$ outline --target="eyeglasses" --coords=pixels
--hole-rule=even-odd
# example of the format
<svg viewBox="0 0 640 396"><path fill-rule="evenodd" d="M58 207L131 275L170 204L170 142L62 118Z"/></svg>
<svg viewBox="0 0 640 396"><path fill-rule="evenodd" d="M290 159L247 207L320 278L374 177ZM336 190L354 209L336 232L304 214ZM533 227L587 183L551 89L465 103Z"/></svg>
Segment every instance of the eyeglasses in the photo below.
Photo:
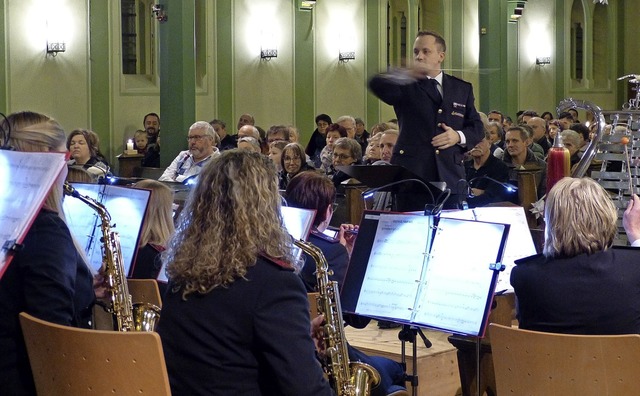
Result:
<svg viewBox="0 0 640 396"><path fill-rule="evenodd" d="M194 141L199 141L206 137L205 135L192 135L187 137L187 141L196 140Z"/></svg>
<svg viewBox="0 0 640 396"><path fill-rule="evenodd" d="M284 158L284 162L297 162L301 160L300 157L291 157L285 156Z"/></svg>
<svg viewBox="0 0 640 396"><path fill-rule="evenodd" d="M352 155L341 154L335 153L334 151L333 156L333 158L336 159L345 160L353 157L350 156Z"/></svg>

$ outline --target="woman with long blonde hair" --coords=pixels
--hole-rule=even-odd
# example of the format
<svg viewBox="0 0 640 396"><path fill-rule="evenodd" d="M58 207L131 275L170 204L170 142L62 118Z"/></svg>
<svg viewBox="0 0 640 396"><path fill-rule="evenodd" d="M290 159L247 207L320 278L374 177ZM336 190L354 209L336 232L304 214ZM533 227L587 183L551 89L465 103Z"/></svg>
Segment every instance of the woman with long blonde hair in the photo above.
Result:
<svg viewBox="0 0 640 396"><path fill-rule="evenodd" d="M328 395L332 392L315 357L305 288L292 266L293 260L291 238L283 228L275 167L265 155L236 149L223 152L204 167L180 217L178 228L163 257L169 279L168 290L164 297L162 315L158 328L162 341L173 394L205 395L216 394L279 395Z"/></svg>
<svg viewBox="0 0 640 396"><path fill-rule="evenodd" d="M93 289L91 272L76 246L65 222L62 209L63 183L67 168L62 175L56 180L41 209L30 228L22 244L23 248L17 252L0 280L0 364L2 374L0 378L0 395L35 394L35 388L19 322L19 312L25 312L44 320L68 326L90 327L91 310L95 297ZM9 145L18 151L31 152L64 152L66 139L64 131L56 121L47 116L32 112L20 112L9 115L0 125L4 134L2 145Z"/></svg>
<svg viewBox="0 0 640 396"><path fill-rule="evenodd" d="M169 240L175 230L173 222L173 191L168 187L162 183L155 180L145 179L136 183L134 187L151 190L151 194L140 236L136 258L132 271L131 278L144 279L157 279L161 267L160 254L164 251Z"/></svg>

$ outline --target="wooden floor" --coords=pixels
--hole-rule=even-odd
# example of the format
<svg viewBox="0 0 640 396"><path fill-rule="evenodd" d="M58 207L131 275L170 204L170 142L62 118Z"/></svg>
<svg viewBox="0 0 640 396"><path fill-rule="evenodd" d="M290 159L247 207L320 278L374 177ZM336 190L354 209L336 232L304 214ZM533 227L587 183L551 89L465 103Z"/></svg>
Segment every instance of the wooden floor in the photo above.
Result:
<svg viewBox="0 0 640 396"><path fill-rule="evenodd" d="M446 340L450 334L434 331L422 330L433 345L428 350L418 336L418 347L417 351L418 363L418 376L419 380L418 395L425 396L453 396L460 393L460 379L456 354L457 349ZM398 338L399 328L393 329L378 329L377 322L372 321L365 329L357 329L347 326L345 331L348 342L355 347L370 355L384 356L401 362L401 342ZM407 373L412 373L412 344L407 343Z"/></svg>

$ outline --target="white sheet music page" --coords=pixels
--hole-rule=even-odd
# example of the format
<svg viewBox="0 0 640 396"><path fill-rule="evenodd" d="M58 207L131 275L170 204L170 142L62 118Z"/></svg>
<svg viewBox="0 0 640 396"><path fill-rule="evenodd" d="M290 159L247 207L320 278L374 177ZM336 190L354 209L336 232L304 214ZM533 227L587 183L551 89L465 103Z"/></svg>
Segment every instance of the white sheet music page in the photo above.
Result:
<svg viewBox="0 0 640 396"><path fill-rule="evenodd" d="M425 284L416 300L416 310L412 322L442 329L455 329L465 334L476 335L481 327L490 290L493 271L489 268L490 264L496 262L505 228L504 224L497 224L441 218L438 225L429 256L425 277Z"/></svg>
<svg viewBox="0 0 640 396"><path fill-rule="evenodd" d="M381 214L377 228L375 239L356 308L356 312L363 315L391 317L409 320L411 315L423 270L423 265L430 238L433 219L431 216L418 216L402 214Z"/></svg>
<svg viewBox="0 0 640 396"><path fill-rule="evenodd" d="M0 150L0 247L14 240L17 244L22 242L51 188L60 175L61 171L66 165L66 154L49 152L45 153L22 152L5 150ZM6 249L0 248L0 278L4 272L12 257Z"/></svg>
<svg viewBox="0 0 640 396"><path fill-rule="evenodd" d="M83 196L88 196L104 204L111 217L112 230L119 233L123 264L128 275L136 254L142 225L146 212L146 208L151 194L150 190L125 187L121 186L73 183L73 187ZM71 231L85 251L93 268L98 270L102 264L101 222L96 212L80 200L70 197L65 197L64 206L68 224Z"/></svg>
<svg viewBox="0 0 640 396"><path fill-rule="evenodd" d="M505 270L500 272L497 285L495 289L496 293L501 292L514 292L510 282L510 274L512 269L515 265L515 261L521 258L527 257L537 254L536 249L528 226L524 208L516 206L517 207L484 207L461 211L443 212L440 217L474 219L480 221L508 224L511 225L503 259Z"/></svg>

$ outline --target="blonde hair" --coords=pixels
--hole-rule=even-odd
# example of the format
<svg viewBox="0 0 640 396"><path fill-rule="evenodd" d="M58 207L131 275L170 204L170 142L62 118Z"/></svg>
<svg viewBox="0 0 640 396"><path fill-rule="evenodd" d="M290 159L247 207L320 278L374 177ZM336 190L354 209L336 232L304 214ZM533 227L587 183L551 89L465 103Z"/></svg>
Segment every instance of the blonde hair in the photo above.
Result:
<svg viewBox="0 0 640 396"><path fill-rule="evenodd" d="M65 151L65 147L66 139L64 130L57 121L45 115L29 111L24 111L11 114L2 123L2 129L5 134L4 140L9 131L10 135L8 142L3 141L18 151L27 152L36 152ZM44 206L52 210L58 212L59 216L64 219L62 207L62 190L57 188L52 188L45 201Z"/></svg>
<svg viewBox="0 0 640 396"><path fill-rule="evenodd" d="M543 252L546 257L571 257L581 254L591 254L601 250L605 250L611 246L617 231L617 211L607 192L594 180L587 178L573 178L565 177L556 184L548 194L545 206L545 243Z"/></svg>
<svg viewBox="0 0 640 396"><path fill-rule="evenodd" d="M172 214L173 192L170 188L158 181L149 179L144 179L135 184L135 188L142 188L151 190L151 194L144 221L140 237L139 247L143 247L149 243L161 246L165 246L175 231Z"/></svg>
<svg viewBox="0 0 640 396"><path fill-rule="evenodd" d="M173 284L181 286L183 299L192 293L205 294L216 288L228 286L236 280L245 276L248 267L255 265L257 258L261 254L293 264L291 238L283 227L275 166L267 157L260 154L237 149L225 151L213 159L203 168L182 212L175 236L170 240L168 249L163 253L162 261L167 264L167 273Z"/></svg>

